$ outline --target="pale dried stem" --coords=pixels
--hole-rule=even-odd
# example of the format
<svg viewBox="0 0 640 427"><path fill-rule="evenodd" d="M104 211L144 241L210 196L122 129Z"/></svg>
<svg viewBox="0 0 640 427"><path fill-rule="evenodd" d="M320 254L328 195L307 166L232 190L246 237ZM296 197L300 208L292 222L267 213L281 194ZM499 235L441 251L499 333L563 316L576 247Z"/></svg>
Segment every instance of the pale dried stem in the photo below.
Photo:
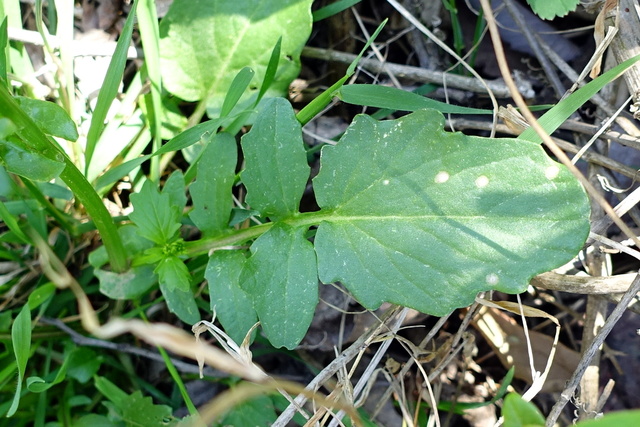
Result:
<svg viewBox="0 0 640 427"><path fill-rule="evenodd" d="M385 334L387 337L371 359L366 369L354 387L353 392L353 397L354 401L358 400L362 391L364 390L366 385L373 374L382 358L386 353L393 340L392 338L397 332L401 326L408 312L409 308L403 308L402 310L389 325L389 329ZM340 411L328 426L331 427L336 427L339 421L344 415L344 411Z"/></svg>
<svg viewBox="0 0 640 427"><path fill-rule="evenodd" d="M590 347L583 354L578 366L556 404L553 407L546 421L546 427L553 427L563 409L573 396L575 391L584 372L589 364L589 362L602 344L620 318L621 318L630 302L635 298L640 289L640 274L638 274L634 280L631 286L621 299L620 303L616 306L593 341Z"/></svg>
<svg viewBox="0 0 640 427"><path fill-rule="evenodd" d="M557 73L544 53L537 38L535 37L533 32L528 27L522 14L514 4L512 0L503 0L506 7L509 13L521 31L524 36L545 73L549 82L554 89L557 95L560 97L564 94L565 89Z"/></svg>
<svg viewBox="0 0 640 427"><path fill-rule="evenodd" d="M448 87L461 89L476 93L488 93L487 88L474 78L461 76L453 74L448 74L438 71L434 71L421 68L388 62L384 64L375 59L371 59L363 58L359 63L359 67L373 73L392 73L398 78L404 78L415 82L430 83L441 85L445 79ZM309 47L305 47L302 52L302 56L309 58L320 59L348 64L352 63L356 59L357 55L332 50ZM502 81L487 81L486 84L489 90L498 98L506 98L510 97L508 89ZM532 93L531 86L524 82L521 90Z"/></svg>
<svg viewBox="0 0 640 427"><path fill-rule="evenodd" d="M594 413L599 397L601 346L594 354L580 382L579 400L581 404L578 407L579 419L594 418L588 414ZM582 337L581 348L583 354L589 349L602 326L606 317L607 301L591 295L587 299ZM586 251L586 264L588 273L593 276L611 275L607 268L606 254L598 249L599 245L595 245L594 251ZM592 201L591 218L592 223L604 217L604 213L600 206ZM589 164L589 177L594 182L599 168ZM575 160L580 153L573 158Z"/></svg>
<svg viewBox="0 0 640 427"><path fill-rule="evenodd" d="M606 21L609 25L613 25L613 20L617 21L619 31L612 41L610 48L617 62L621 63L631 58L640 54L640 18L639 14L640 10L637 0L618 0L618 7L614 9L612 13L607 16ZM634 118L640 118L640 67L636 64L628 69L624 74L624 78L626 82L633 99L633 103L631 110L634 114Z"/></svg>
<svg viewBox="0 0 640 427"><path fill-rule="evenodd" d="M313 392L319 389L323 384L337 373L345 365L368 347L375 338L381 333L387 332L389 328L388 323L393 322L393 318L402 309L395 305L381 316L381 323L376 327L371 329L361 336L349 347L345 350L323 369L304 389L308 391ZM294 401L295 405L289 405L272 425L274 427L285 427L296 413L296 407L301 407L307 400L307 396L303 395L298 395Z"/></svg>

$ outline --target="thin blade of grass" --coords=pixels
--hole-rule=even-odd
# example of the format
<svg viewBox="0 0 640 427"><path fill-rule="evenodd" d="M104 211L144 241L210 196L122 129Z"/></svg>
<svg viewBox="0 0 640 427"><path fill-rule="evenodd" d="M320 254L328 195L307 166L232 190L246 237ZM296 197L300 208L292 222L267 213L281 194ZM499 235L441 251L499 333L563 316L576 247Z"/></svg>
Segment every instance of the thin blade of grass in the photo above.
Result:
<svg viewBox="0 0 640 427"><path fill-rule="evenodd" d="M9 54L8 31L8 21L6 15L0 24L0 79L2 79L2 82L7 82L7 74L10 67L9 62Z"/></svg>
<svg viewBox="0 0 640 427"><path fill-rule="evenodd" d="M588 83L578 90L562 100L541 117L537 120L548 134L552 133L556 130L579 108L598 92L607 84L614 80L630 67L640 61L640 54L625 61ZM528 127L518 138L542 144L542 140L532 127Z"/></svg>
<svg viewBox="0 0 640 427"><path fill-rule="evenodd" d="M281 47L282 37L280 37L274 47L272 51L259 92L253 107L255 109L258 105L275 79L281 54ZM254 113L254 110L249 109L237 115L239 116L224 130L232 135L236 135L244 125L249 117Z"/></svg>
<svg viewBox="0 0 640 427"><path fill-rule="evenodd" d="M131 40L138 1L136 0L132 6L118 41L103 84L98 95L96 107L93 113L90 126L87 137L85 153L85 173L88 171L95 148L101 134L105 125L105 120L109 109L117 93L122 78L127 57L128 50Z"/></svg>
<svg viewBox="0 0 640 427"><path fill-rule="evenodd" d="M321 8L316 11L312 14L314 23L315 22L322 20L337 14L350 7L358 3L362 0L340 0Z"/></svg>
<svg viewBox="0 0 640 427"><path fill-rule="evenodd" d="M245 67L240 70L232 82L224 99L220 114L220 119L226 118L231 112L249 85L255 74L254 70L248 67Z"/></svg>
<svg viewBox="0 0 640 427"><path fill-rule="evenodd" d="M388 19L385 19L377 28L371 36L359 54L349 66L344 77L339 80L304 107L303 109L299 111L296 117L303 126L324 109L331 101L337 92L354 73L358 63L366 51L376 38L387 23Z"/></svg>
<svg viewBox="0 0 640 427"><path fill-rule="evenodd" d="M137 17L142 43L144 47L145 65L145 70L150 82L150 90L151 102L148 106L148 115L146 115L153 136L152 145L152 152L157 151L161 145L162 115L162 103L161 99L162 87L162 79L160 69L159 36L158 19L154 0L140 0L137 12ZM150 177L153 181L158 182L160 177L159 164L160 166L159 158L156 157L151 160Z"/></svg>
<svg viewBox="0 0 640 427"><path fill-rule="evenodd" d="M30 240L28 238L23 232L15 218L9 211L4 203L0 200L0 218L4 223L22 242L26 244L30 244Z"/></svg>
<svg viewBox="0 0 640 427"><path fill-rule="evenodd" d="M151 155L147 155L133 159L121 164L116 167L109 170L97 179L95 185L99 192L103 189L110 186L146 161L150 159L154 156L157 156L186 148L198 142L207 135L216 133L222 121L219 118L202 123L190 128L173 138Z"/></svg>
<svg viewBox="0 0 640 427"><path fill-rule="evenodd" d="M25 304L14 321L11 332L12 342L18 370L18 379L16 391L11 405L6 416L9 417L13 416L17 411L22 390L22 385L26 369L26 365L30 354L31 340L31 316L29 306Z"/></svg>
<svg viewBox="0 0 640 427"><path fill-rule="evenodd" d="M255 106L257 106L261 99L262 99L273 82L275 78L278 67L281 51L282 37L280 37L276 43L272 51L269 62L266 69L262 84L259 91Z"/></svg>
<svg viewBox="0 0 640 427"><path fill-rule="evenodd" d="M420 109L429 108L437 110L443 113L460 114L492 114L492 110L471 108L461 106L451 105L396 88L376 85L358 84L344 86L338 90L337 96L344 102L351 104L404 111L415 111Z"/></svg>

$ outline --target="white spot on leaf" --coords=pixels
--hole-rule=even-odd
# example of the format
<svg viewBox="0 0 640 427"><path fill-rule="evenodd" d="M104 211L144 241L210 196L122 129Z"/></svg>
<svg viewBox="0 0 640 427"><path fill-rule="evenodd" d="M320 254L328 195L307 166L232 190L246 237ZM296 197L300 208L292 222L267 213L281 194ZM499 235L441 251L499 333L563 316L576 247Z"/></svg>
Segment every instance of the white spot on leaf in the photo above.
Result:
<svg viewBox="0 0 640 427"><path fill-rule="evenodd" d="M498 284L499 280L499 276L498 275L494 273L491 273L487 275L485 279L487 284L492 285L492 286Z"/></svg>
<svg viewBox="0 0 640 427"><path fill-rule="evenodd" d="M441 171L439 172L438 172L434 179L435 183L444 183L448 181L450 177L450 175L445 171Z"/></svg>
<svg viewBox="0 0 640 427"><path fill-rule="evenodd" d="M555 166L550 166L546 168L545 173L546 178L550 180L555 179L558 175L560 171L558 167L554 165Z"/></svg>
<svg viewBox="0 0 640 427"><path fill-rule="evenodd" d="M382 181L383 185L385 185L385 186L389 185L390 181L387 179L386 179Z"/></svg>
<svg viewBox="0 0 640 427"><path fill-rule="evenodd" d="M487 186L489 182L489 180L487 176L481 175L475 181L475 183L476 187L481 188L483 188Z"/></svg>

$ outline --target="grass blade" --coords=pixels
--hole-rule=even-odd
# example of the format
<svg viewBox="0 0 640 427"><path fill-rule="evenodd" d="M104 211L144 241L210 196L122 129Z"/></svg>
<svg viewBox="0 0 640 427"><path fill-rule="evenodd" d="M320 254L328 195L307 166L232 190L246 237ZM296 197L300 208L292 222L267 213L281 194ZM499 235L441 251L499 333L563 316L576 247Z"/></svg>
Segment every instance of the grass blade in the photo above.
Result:
<svg viewBox="0 0 640 427"><path fill-rule="evenodd" d="M429 108L437 110L443 113L460 114L492 114L491 110L471 108L467 107L452 105L438 101L410 92L395 88L376 85L360 84L355 84L342 87L338 92L337 96L344 102L351 104L404 111L414 111L425 108Z"/></svg>
<svg viewBox="0 0 640 427"><path fill-rule="evenodd" d="M18 381L15 395L10 408L7 413L7 417L13 416L17 410L19 404L23 381L26 369L26 365L29 357L31 344L31 316L29 308L27 304L25 304L16 318L11 331L12 342L18 370Z"/></svg>
<svg viewBox="0 0 640 427"><path fill-rule="evenodd" d="M226 118L231 112L244 92L245 92L255 73L250 67L245 67L240 70L232 82L222 105L220 115L220 119Z"/></svg>
<svg viewBox="0 0 640 427"><path fill-rule="evenodd" d="M303 126L307 123L328 105L337 92L355 72L356 67L363 55L379 34L386 24L389 19L385 19L378 27L369 39L359 54L349 66L344 77L339 80L313 100L299 112L296 116L298 120Z"/></svg>
<svg viewBox="0 0 640 427"><path fill-rule="evenodd" d="M585 85L561 101L541 117L538 121L545 131L549 134L553 133L563 123L579 108L598 92L607 84L619 77L623 72L640 60L640 54L623 62ZM528 127L518 138L542 144L542 140L532 127Z"/></svg>
<svg viewBox="0 0 640 427"><path fill-rule="evenodd" d="M119 39L113 56L108 68L105 80L100 90L98 97L96 106L92 116L91 123L87 136L85 156L85 174L89 169L90 163L97 143L105 125L105 120L109 109L117 93L122 78L127 57L127 53L132 35L136 9L138 1L135 1L128 16Z"/></svg>
<svg viewBox="0 0 640 427"><path fill-rule="evenodd" d="M340 0L321 8L316 11L312 14L314 23L315 22L322 20L337 14L350 7L358 3L362 0Z"/></svg>
<svg viewBox="0 0 640 427"><path fill-rule="evenodd" d="M7 74L10 67L9 64L9 58L8 29L8 21L6 15L0 24L0 79L6 82L7 80Z"/></svg>
<svg viewBox="0 0 640 427"><path fill-rule="evenodd" d="M260 101L264 96L271 85L275 78L279 62L281 51L282 37L280 37L275 45L270 57L261 87L259 91L257 99L255 105L257 106Z"/></svg>
<svg viewBox="0 0 640 427"><path fill-rule="evenodd" d="M152 147L153 152L157 151L161 145L162 115L162 102L161 98L162 88L162 79L160 69L159 36L158 19L154 0L140 0L137 15L142 43L144 47L145 63L144 71L145 70L150 82L150 92L151 102L148 106L148 113L147 117L153 138ZM158 157L151 159L150 177L153 181L158 182L160 175L159 166L160 162Z"/></svg>

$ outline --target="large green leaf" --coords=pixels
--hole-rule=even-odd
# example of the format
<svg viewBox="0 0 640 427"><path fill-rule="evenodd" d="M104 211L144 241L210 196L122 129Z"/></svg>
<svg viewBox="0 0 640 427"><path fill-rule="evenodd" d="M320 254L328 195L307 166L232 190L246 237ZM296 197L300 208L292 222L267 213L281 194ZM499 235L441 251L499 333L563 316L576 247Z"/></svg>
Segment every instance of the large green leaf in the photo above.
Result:
<svg viewBox="0 0 640 427"><path fill-rule="evenodd" d="M310 7L312 0L238 0L234 1L220 0L175 0L160 25L160 47L163 82L170 92L188 101L207 99L210 109L220 109L227 90L233 79L243 67L249 67L256 72L256 81L262 81L270 56L271 51L281 35L283 40L278 74L271 88L273 95L286 95L289 83L297 76L300 66L299 59L300 53L310 33L312 21ZM258 89L250 86L249 96L256 96Z"/></svg>
<svg viewBox="0 0 640 427"><path fill-rule="evenodd" d="M305 237L306 226L294 228L279 222L254 242L251 247L252 256L248 260L241 276L241 285L253 299L255 308L264 330L270 341L276 347L285 347L292 349L302 340L311 322L318 299L318 285L316 259L312 245Z"/></svg>
<svg viewBox="0 0 640 427"><path fill-rule="evenodd" d="M242 137L242 147L245 158L246 168L242 175L242 180L248 191L247 202L254 209L260 211L262 215L273 219L290 215L296 212L310 173L303 144L300 125L289 102L281 98L275 98L266 105L250 132Z"/></svg>
<svg viewBox="0 0 640 427"><path fill-rule="evenodd" d="M515 139L488 139L444 132L442 115L432 110L422 110L393 121L377 122L367 116L358 116L337 145L323 147L321 171L314 181L315 194L322 210L318 217L322 220L315 238L319 276L322 282L342 281L365 307L374 308L387 301L411 307L430 314L443 315L455 308L470 304L478 292L491 289L512 293L522 292L533 275L552 269L570 260L581 247L589 231L589 204L585 193L572 175L562 166L551 160L537 144Z"/></svg>

